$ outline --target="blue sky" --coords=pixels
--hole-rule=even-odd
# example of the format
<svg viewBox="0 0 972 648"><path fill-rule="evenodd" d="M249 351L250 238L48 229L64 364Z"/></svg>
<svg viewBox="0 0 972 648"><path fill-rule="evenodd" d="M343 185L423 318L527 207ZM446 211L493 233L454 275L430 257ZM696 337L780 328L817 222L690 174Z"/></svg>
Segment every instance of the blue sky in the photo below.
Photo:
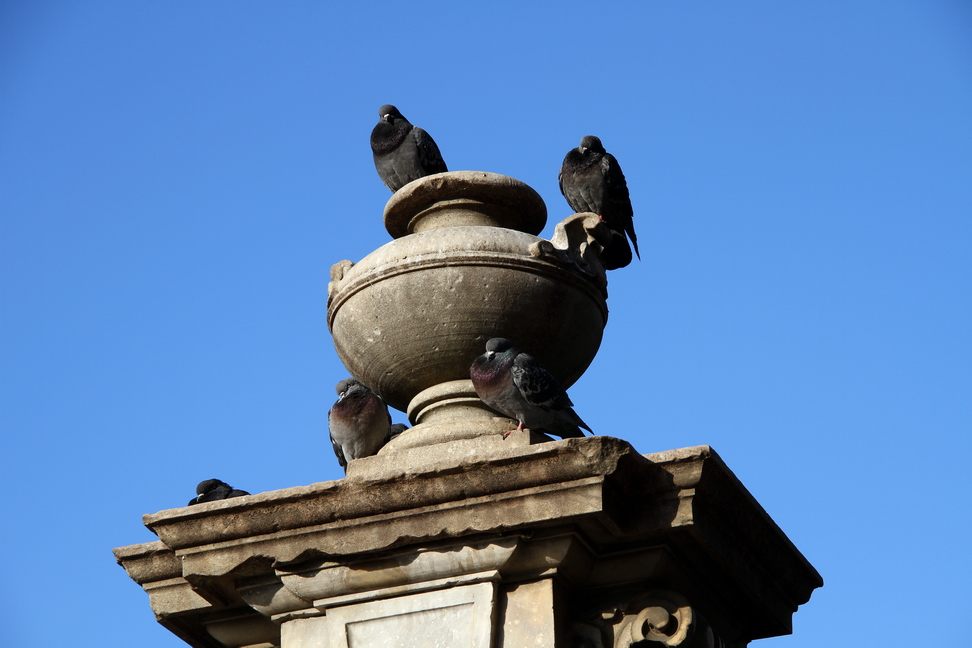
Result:
<svg viewBox="0 0 972 648"><path fill-rule="evenodd" d="M391 103L434 136L450 168L501 172L529 183L545 198L549 213L545 237L569 211L555 180L563 155L586 134L598 135L628 176L643 260L610 275L609 321L600 354L570 393L579 414L599 433L625 438L643 453L711 444L825 579L825 584L794 617L794 635L753 644L778 648L881 645L969 646L972 642L970 470L972 427L972 4L931 0L878 2L371 3L6 2L0 8L0 419L3 428L0 644L44 648L67 645L163 648L184 645L153 620L146 595L114 564L110 548L154 539L139 516L186 503L199 480L215 476L254 493L341 477L326 436L326 413L344 371L326 330L326 283L333 262L359 259L388 240L380 216L390 194L376 177L367 141L381 104Z"/></svg>

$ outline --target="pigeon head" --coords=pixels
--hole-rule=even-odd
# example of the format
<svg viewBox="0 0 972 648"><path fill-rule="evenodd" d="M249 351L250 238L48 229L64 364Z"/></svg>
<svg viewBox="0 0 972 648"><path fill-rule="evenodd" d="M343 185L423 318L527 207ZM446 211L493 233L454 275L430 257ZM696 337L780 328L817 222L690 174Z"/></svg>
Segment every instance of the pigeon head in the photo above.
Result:
<svg viewBox="0 0 972 648"><path fill-rule="evenodd" d="M392 122L396 119L404 119L404 117L396 107L392 105L383 105L379 110L379 115L381 120L387 122Z"/></svg>
<svg viewBox="0 0 972 648"><path fill-rule="evenodd" d="M606 152L599 138L595 136L588 135L582 138L579 148L582 153L589 151L596 153L604 153Z"/></svg>
<svg viewBox="0 0 972 648"><path fill-rule="evenodd" d="M354 393L369 392L371 391L363 384L354 378L346 378L338 383L336 387L336 392L339 396L339 401Z"/></svg>
<svg viewBox="0 0 972 648"><path fill-rule="evenodd" d="M200 482L197 486L196 491L197 495L202 495L209 492L214 489L221 485L226 485L221 480L215 479L210 479Z"/></svg>
<svg viewBox="0 0 972 648"><path fill-rule="evenodd" d="M516 348L515 345L505 338L491 338L486 345L486 355L488 360L492 360L495 355L500 354L504 354Z"/></svg>
<svg viewBox="0 0 972 648"><path fill-rule="evenodd" d="M223 481L216 479L210 479L199 483L196 490L198 496L192 499L187 505L193 505L208 502L249 495L249 493L245 491L234 489Z"/></svg>
<svg viewBox="0 0 972 648"><path fill-rule="evenodd" d="M337 383L335 390L339 396L348 390L352 383L357 382L352 378L346 378Z"/></svg>

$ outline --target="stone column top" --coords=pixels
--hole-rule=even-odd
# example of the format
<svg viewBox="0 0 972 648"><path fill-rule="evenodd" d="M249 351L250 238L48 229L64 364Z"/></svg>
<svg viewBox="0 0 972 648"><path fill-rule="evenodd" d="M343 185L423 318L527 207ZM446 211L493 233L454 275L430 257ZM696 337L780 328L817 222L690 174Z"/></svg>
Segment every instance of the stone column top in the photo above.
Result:
<svg viewBox="0 0 972 648"><path fill-rule="evenodd" d="M498 436L445 443L435 453L424 447L385 457L367 457L353 463L346 478L167 510L142 516L144 524L160 537L165 546L176 550L271 535L277 537L314 527L441 506L523 490L590 479L610 480L614 488L653 498L627 502L624 510L607 511L616 523L631 533L647 533L655 522L666 526L696 524L699 511L683 507L678 499L705 496L710 507L703 511L728 527L762 527L810 566L710 446L696 446L640 456L625 440L604 436L584 437L527 445L501 441ZM155 542L116 549L121 552L150 553L159 547ZM355 551L383 550L396 543L390 539ZM736 510L726 510L731 499Z"/></svg>
<svg viewBox="0 0 972 648"><path fill-rule="evenodd" d="M477 542L483 538L525 533L528 538L545 528L577 535L595 555L620 555L646 547L659 547L710 576L713 590L705 595L724 598L746 613L739 622L748 637L772 636L789 630L791 614L823 583L819 575L710 447L699 446L641 456L624 440L599 436L519 446L513 434L506 443L498 435L442 444L435 453L424 447L355 461L347 478L169 510L143 516L144 522L162 541L117 549L116 557L134 579L147 588L147 581L171 577L177 565L189 583L225 582L225 578L275 578L304 564L335 564L450 542ZM605 558L602 567L571 576L594 587L606 587L626 573Z"/></svg>

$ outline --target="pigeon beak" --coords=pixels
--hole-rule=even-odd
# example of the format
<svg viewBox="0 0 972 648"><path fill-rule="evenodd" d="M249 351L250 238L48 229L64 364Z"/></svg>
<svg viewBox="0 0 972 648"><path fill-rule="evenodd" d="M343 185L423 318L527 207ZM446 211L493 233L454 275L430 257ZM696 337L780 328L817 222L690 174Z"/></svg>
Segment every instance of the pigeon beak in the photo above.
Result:
<svg viewBox="0 0 972 648"><path fill-rule="evenodd" d="M491 361L495 356L495 352L491 351L486 351L487 361Z"/></svg>

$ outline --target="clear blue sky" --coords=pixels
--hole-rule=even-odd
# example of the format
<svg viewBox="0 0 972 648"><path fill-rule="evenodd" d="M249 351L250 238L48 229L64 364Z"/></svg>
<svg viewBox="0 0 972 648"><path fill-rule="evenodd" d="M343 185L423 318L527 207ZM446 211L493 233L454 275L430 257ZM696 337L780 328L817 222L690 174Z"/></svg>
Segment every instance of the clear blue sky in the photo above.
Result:
<svg viewBox="0 0 972 648"><path fill-rule="evenodd" d="M578 412L598 433L626 438L642 453L701 444L713 446L826 580L794 618L794 636L757 642L768 648L913 645L972 646L972 521L969 458L972 445L972 5L959 1L643 2L464 3L6 2L0 5L0 423L3 427L0 644L35 648L184 645L153 620L146 595L114 563L110 548L152 540L139 516L188 502L197 481L216 476L252 493L339 478L324 420L337 381L346 376L326 331L326 283L333 262L359 259L388 240L380 213L390 194L376 176L367 140L381 104L392 103L435 137L451 169L491 170L525 180L546 199L552 225L570 212L555 183L562 156L586 134L598 134L628 175L643 260L610 275L610 319L599 356L570 393Z"/></svg>

